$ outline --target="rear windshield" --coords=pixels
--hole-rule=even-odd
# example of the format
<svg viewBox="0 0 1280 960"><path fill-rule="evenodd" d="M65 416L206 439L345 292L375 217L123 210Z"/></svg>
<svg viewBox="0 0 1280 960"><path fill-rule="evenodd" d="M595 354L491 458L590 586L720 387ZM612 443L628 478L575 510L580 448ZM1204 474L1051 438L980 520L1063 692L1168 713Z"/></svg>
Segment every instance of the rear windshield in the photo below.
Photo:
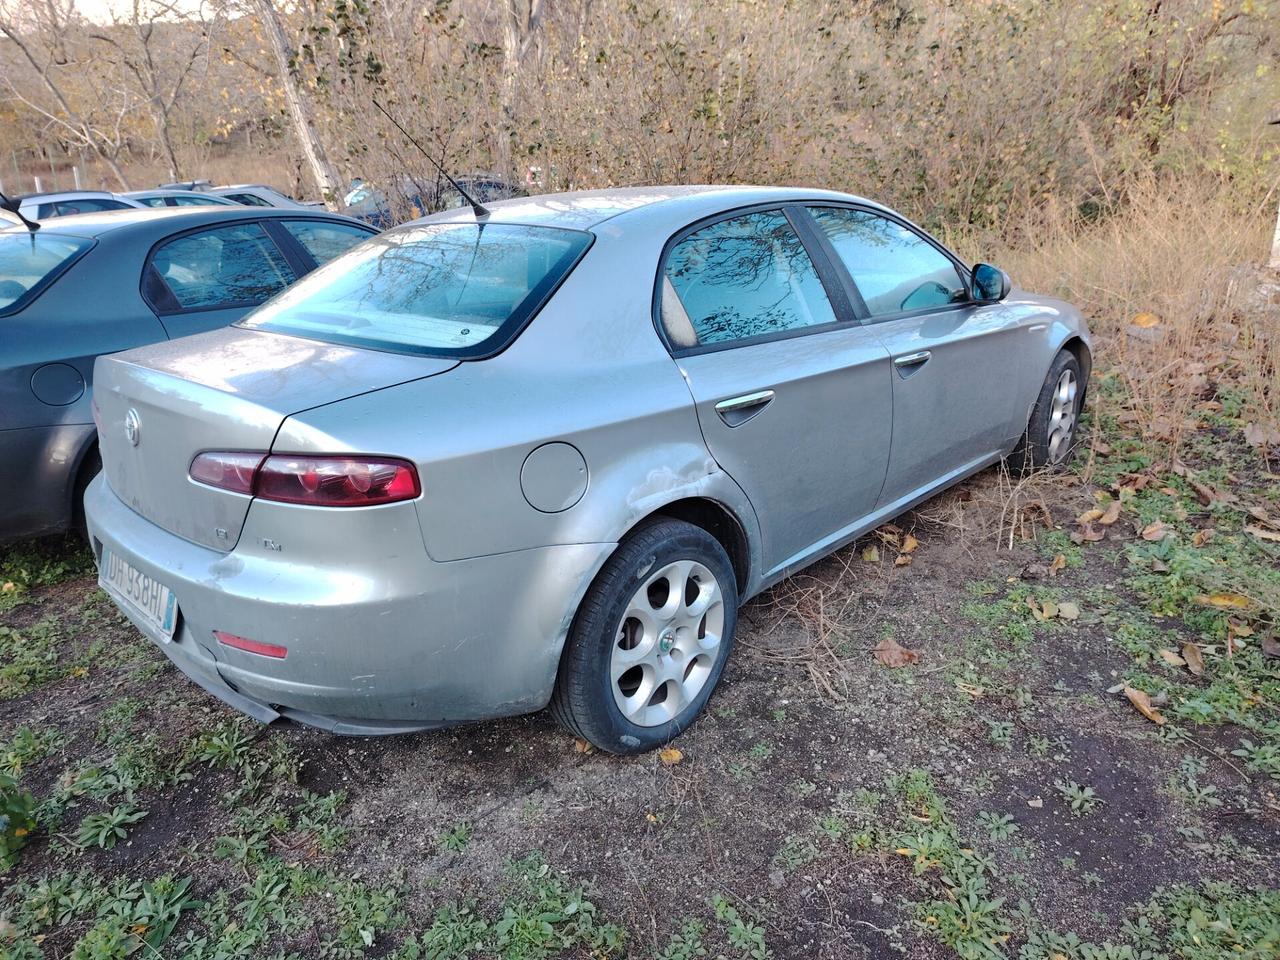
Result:
<svg viewBox="0 0 1280 960"><path fill-rule="evenodd" d="M14 231L0 234L0 314L17 312L38 295L41 290L55 279L60 272L83 252L93 245L93 241L85 238Z"/></svg>
<svg viewBox="0 0 1280 960"><path fill-rule="evenodd" d="M578 261L592 240L590 234L575 230L499 223L421 224L376 236L314 272L240 321L243 326L331 342L434 355L475 356L496 352L517 333Z"/></svg>

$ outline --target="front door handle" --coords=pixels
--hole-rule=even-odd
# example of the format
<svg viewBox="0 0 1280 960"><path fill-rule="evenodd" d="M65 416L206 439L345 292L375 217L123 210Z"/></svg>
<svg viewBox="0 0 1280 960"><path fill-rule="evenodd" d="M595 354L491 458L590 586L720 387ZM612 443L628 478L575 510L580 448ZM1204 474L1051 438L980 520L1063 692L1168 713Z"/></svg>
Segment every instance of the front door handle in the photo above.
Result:
<svg viewBox="0 0 1280 960"><path fill-rule="evenodd" d="M735 427L747 422L764 409L774 398L775 394L774 390L763 390L719 401L715 405L716 412L728 426Z"/></svg>
<svg viewBox="0 0 1280 960"><path fill-rule="evenodd" d="M894 364L901 379L906 379L922 368L925 363L931 358L931 351L924 350L900 356L894 359Z"/></svg>

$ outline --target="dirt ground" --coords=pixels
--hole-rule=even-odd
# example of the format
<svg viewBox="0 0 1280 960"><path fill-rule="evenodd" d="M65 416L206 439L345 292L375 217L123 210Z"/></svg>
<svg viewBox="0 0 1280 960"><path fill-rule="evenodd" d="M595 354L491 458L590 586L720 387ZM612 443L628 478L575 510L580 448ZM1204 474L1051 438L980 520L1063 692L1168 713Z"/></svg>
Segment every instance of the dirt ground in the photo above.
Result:
<svg viewBox="0 0 1280 960"><path fill-rule="evenodd" d="M667 752L625 759L586 750L543 714L424 735L344 740L293 725L259 728L188 683L111 608L74 546L23 545L0 570L44 565L0 612L0 768L39 805L1 899L0 953L16 957L235 956L809 958L1280 956L1279 661L1261 652L1268 620L1257 590L1243 593L1253 607L1208 604L1192 569L1195 532L1216 525L1221 562L1271 589L1275 544L1246 534L1245 501L1280 516L1267 463L1232 447L1249 472L1205 459L1200 483L1213 489L1216 469L1235 469L1237 504L1203 503L1189 479L1100 442L1067 474L1017 483L994 468L747 604L726 676L704 717ZM105 846L85 818L121 809L143 815ZM886 667L874 650L897 643L919 659ZM1115 495L1123 507L1110 522L1077 520ZM1149 693L1159 724L1139 711L1121 688ZM1203 651L1203 673L1188 667L1186 642ZM1153 522L1168 523L1167 537L1151 540Z"/></svg>

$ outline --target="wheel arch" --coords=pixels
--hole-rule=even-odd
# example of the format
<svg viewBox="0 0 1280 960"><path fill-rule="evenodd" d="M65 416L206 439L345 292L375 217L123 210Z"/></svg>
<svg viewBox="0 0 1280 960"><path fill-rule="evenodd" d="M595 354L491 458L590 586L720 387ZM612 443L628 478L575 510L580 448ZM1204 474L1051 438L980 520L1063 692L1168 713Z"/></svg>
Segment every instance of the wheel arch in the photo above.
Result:
<svg viewBox="0 0 1280 960"><path fill-rule="evenodd" d="M726 551L733 567L739 596L743 596L750 582L751 568L750 542L743 523L728 506L712 498L695 496L672 501L656 509L642 518L627 531L627 535L649 520L659 517L681 520L704 530L716 539Z"/></svg>
<svg viewBox="0 0 1280 960"><path fill-rule="evenodd" d="M1086 400L1092 365L1092 355L1090 349L1081 336L1073 335L1062 343L1060 350L1065 350L1071 353L1076 359L1081 371L1081 392L1080 409L1083 409Z"/></svg>

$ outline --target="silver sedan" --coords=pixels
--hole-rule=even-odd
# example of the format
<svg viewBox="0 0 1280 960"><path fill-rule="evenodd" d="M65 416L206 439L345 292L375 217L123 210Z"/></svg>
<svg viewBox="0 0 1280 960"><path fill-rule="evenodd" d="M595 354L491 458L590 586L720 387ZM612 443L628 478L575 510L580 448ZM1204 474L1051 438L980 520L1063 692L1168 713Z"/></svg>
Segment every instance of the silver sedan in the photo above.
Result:
<svg viewBox="0 0 1280 960"><path fill-rule="evenodd" d="M1019 466L1055 468L1070 456L1091 362L1088 327L1070 304L1012 289L1005 273L984 263L971 268L916 225L880 205L838 192L752 187L666 187L548 195L448 211L379 235L315 272L229 328L98 359L95 394L104 471L86 493L86 514L103 586L148 639L205 689L264 722L283 716L345 734L396 733L551 708L568 728L609 752L637 752L665 743L699 716L723 673L742 601L987 465L1012 457Z"/></svg>

